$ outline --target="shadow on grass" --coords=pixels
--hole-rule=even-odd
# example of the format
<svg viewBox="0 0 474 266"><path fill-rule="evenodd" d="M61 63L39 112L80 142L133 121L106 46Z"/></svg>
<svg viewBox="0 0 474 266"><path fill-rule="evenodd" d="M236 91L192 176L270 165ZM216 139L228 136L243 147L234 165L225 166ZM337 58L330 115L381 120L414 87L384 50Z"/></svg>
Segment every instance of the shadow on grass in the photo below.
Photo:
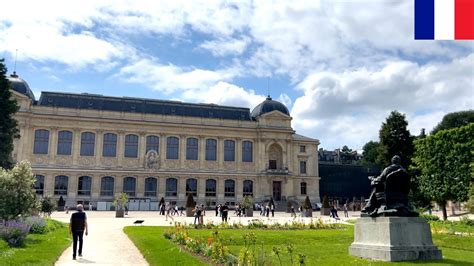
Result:
<svg viewBox="0 0 474 266"><path fill-rule="evenodd" d="M440 264L447 265L445 264L452 265L472 265L472 263L467 261L450 259L445 259L441 260L437 260L439 261L433 260L426 260L410 261L406 261L415 264L424 264L428 263L433 264Z"/></svg>

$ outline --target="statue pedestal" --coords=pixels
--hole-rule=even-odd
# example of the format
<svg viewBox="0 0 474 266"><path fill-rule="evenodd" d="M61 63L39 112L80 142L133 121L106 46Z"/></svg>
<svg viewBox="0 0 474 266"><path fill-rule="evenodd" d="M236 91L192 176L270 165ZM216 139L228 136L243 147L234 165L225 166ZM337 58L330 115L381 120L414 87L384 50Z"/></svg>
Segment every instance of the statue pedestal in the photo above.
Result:
<svg viewBox="0 0 474 266"><path fill-rule="evenodd" d="M418 217L365 217L358 219L355 228L355 237L354 241L349 248L349 254L355 256L369 259L389 261L426 260L438 260L442 259L442 252L432 243L432 237L429 225L425 219Z"/></svg>

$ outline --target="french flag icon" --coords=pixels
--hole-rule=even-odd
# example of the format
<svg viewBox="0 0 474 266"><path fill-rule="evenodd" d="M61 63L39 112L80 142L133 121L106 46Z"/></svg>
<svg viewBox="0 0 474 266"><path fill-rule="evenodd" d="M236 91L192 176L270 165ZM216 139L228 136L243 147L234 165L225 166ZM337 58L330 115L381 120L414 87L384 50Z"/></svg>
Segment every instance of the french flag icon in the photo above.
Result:
<svg viewBox="0 0 474 266"><path fill-rule="evenodd" d="M474 40L474 0L415 0L415 40Z"/></svg>

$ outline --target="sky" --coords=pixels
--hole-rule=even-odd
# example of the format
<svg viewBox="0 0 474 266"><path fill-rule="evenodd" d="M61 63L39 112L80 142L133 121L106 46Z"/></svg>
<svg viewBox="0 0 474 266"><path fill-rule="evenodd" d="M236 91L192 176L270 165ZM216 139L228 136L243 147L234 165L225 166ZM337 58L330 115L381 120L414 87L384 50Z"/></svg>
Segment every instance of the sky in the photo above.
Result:
<svg viewBox="0 0 474 266"><path fill-rule="evenodd" d="M360 151L366 142L378 139L378 130L393 109L406 115L411 134L418 135L423 127L428 133L447 113L474 108L474 41L414 41L414 1L386 0L238 1L183 0L163 1L27 1L2 1L0 12L0 58L5 58L10 74L14 69L17 56L16 71L26 81L39 99L41 91L53 91L147 98L247 107L251 110L268 96L287 105L292 117L292 127L297 133L320 140L322 149L336 149L345 145Z"/></svg>

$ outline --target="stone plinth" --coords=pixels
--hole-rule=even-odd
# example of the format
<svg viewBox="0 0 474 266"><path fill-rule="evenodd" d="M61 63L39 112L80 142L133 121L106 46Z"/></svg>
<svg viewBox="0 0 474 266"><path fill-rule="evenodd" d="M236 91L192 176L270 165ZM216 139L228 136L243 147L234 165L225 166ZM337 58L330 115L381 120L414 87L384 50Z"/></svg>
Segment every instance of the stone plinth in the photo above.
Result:
<svg viewBox="0 0 474 266"><path fill-rule="evenodd" d="M432 237L429 225L425 219L417 217L378 217L374 218L368 217L364 217L357 220L355 227L355 239L349 248L349 254L355 256L370 259L388 261L427 260L435 260L442 259L442 252L432 243Z"/></svg>

